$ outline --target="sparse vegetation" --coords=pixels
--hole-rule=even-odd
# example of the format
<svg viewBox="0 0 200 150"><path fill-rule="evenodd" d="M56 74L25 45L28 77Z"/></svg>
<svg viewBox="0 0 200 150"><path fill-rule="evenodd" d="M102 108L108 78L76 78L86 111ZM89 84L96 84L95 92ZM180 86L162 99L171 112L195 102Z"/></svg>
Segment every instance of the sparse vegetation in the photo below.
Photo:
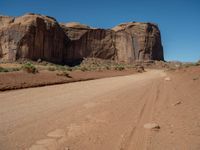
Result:
<svg viewBox="0 0 200 150"><path fill-rule="evenodd" d="M37 73L38 73L38 70L32 63L29 62L25 63L22 67L22 69L28 73L34 73L32 74Z"/></svg>
<svg viewBox="0 0 200 150"><path fill-rule="evenodd" d="M199 61L195 63L185 63L183 66L187 68L193 66L200 66L200 61Z"/></svg>
<svg viewBox="0 0 200 150"><path fill-rule="evenodd" d="M54 67L48 67L48 70L51 71L55 71L57 69Z"/></svg>
<svg viewBox="0 0 200 150"><path fill-rule="evenodd" d="M10 71L6 68L0 67L0 72L8 72Z"/></svg>
<svg viewBox="0 0 200 150"><path fill-rule="evenodd" d="M70 78L71 78L71 77L67 71L60 71L62 72L58 72L56 75L60 76L64 76Z"/></svg>
<svg viewBox="0 0 200 150"><path fill-rule="evenodd" d="M134 65L132 65L124 63L115 62L114 60L106 60L95 58L87 58L85 59L84 59L80 65L81 66L75 67L74 68L75 70L88 71L95 71L112 70L116 70L121 71L126 69L129 68L129 69L134 68Z"/></svg>
<svg viewBox="0 0 200 150"><path fill-rule="evenodd" d="M83 66L81 68L80 66L80 70L84 72L85 71L91 70L88 68L90 67Z"/></svg>
<svg viewBox="0 0 200 150"><path fill-rule="evenodd" d="M200 60L196 62L195 65L196 66L200 66Z"/></svg>
<svg viewBox="0 0 200 150"><path fill-rule="evenodd" d="M120 71L124 70L125 68L126 67L122 64L118 64L114 66L116 67L113 69Z"/></svg>
<svg viewBox="0 0 200 150"><path fill-rule="evenodd" d="M0 67L0 72L8 72L19 71L21 69L19 68L8 68Z"/></svg>
<svg viewBox="0 0 200 150"><path fill-rule="evenodd" d="M49 62L43 61L39 59L38 61L26 60L18 60L18 65L22 66L18 68L13 68L8 70L7 68L0 68L0 72L18 71L18 70L22 69L27 72L30 73L37 73L39 69L40 70L44 70L62 72L68 72L78 70L85 72L86 71L97 71L112 70L121 71L129 69L134 69L138 71L138 72L144 72L142 71L145 69L140 69L139 71L138 70L137 66L139 65L146 66L144 65L148 63L141 64L143 63L142 62L138 63L136 62L132 64L128 64L124 62L117 62L113 60L107 60L96 58L84 58L80 65L78 65L71 67L66 65L62 65L54 64Z"/></svg>

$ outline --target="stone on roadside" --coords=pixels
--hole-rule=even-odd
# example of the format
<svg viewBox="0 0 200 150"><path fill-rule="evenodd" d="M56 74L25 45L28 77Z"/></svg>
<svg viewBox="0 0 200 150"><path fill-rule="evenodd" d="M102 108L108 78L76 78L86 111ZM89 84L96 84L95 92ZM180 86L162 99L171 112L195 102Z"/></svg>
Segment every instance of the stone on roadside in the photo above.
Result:
<svg viewBox="0 0 200 150"><path fill-rule="evenodd" d="M172 79L170 77L166 77L165 80L166 81L170 81Z"/></svg>
<svg viewBox="0 0 200 150"><path fill-rule="evenodd" d="M70 150L69 147L65 147L65 150Z"/></svg>
<svg viewBox="0 0 200 150"><path fill-rule="evenodd" d="M172 105L174 106L178 105L182 103L181 101L178 101Z"/></svg>
<svg viewBox="0 0 200 150"><path fill-rule="evenodd" d="M145 125L144 123L144 128L147 129L158 129L156 130L160 129L160 126L156 123L146 123Z"/></svg>

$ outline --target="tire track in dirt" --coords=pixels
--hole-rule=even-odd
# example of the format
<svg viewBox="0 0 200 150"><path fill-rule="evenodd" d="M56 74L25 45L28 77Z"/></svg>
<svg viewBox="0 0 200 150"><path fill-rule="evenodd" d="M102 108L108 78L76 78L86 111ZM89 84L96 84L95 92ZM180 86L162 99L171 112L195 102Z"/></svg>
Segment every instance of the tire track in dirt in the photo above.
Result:
<svg viewBox="0 0 200 150"><path fill-rule="evenodd" d="M128 137L124 142L121 147L120 150L141 150L146 149L146 148L148 144L148 135L149 131L143 128L143 126L144 124L152 121L152 118L155 104L158 99L159 93L159 89L160 83L152 83L151 87L145 91L144 90L144 94L141 98L141 101L144 101L142 108L141 107L140 112L138 118L137 125L133 127L133 128Z"/></svg>
<svg viewBox="0 0 200 150"><path fill-rule="evenodd" d="M130 143L132 139L135 132L136 126L133 126L133 127L128 136L123 140L121 145L120 150L126 150ZM139 120L136 122L139 122L143 113L145 107L145 103L144 103L142 108L139 114ZM144 95L146 94L142 95L140 99L143 100L146 98L146 95ZM144 92L144 93L148 93L149 91L149 89L146 89Z"/></svg>

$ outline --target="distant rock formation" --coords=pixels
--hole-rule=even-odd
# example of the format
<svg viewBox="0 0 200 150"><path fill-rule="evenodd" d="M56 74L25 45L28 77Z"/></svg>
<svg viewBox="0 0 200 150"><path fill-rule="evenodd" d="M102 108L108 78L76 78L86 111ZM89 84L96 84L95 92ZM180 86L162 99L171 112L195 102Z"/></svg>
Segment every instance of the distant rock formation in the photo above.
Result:
<svg viewBox="0 0 200 150"><path fill-rule="evenodd" d="M89 27L89 26L74 22L65 24L59 24L54 18L46 16L34 14L27 14L18 18L4 16L0 16L0 60L5 61L14 61L18 59L25 58L35 60L40 59L56 63L66 63L66 64L75 62L87 57L93 57L105 59L110 59L122 62L130 63L135 61L154 60L164 60L160 32L156 24L148 23L138 23L134 22L121 24L111 29L97 29Z"/></svg>

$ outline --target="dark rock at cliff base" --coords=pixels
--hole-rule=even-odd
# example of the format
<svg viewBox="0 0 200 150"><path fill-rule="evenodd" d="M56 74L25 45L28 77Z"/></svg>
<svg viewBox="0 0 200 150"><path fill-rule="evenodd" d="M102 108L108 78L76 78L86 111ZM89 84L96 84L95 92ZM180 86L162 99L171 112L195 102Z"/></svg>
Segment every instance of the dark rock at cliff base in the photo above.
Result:
<svg viewBox="0 0 200 150"><path fill-rule="evenodd" d="M19 17L0 16L0 61L13 61L24 58L34 60L39 60L37 59L58 63L75 64L84 58L91 57L106 59L109 59L121 62L131 63L135 61L158 60L164 60L160 32L157 25L150 23L138 23L134 22L121 24L111 29L98 29L90 27L89 26L74 22L65 24L60 24L52 17L35 14L26 14L26 15Z"/></svg>

